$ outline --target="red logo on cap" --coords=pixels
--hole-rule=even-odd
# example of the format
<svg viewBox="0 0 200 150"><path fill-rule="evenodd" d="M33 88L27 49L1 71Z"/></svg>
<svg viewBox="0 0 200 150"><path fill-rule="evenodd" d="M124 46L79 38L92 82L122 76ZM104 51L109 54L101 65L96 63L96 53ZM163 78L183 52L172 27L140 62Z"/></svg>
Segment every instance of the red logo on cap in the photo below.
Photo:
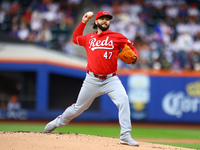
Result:
<svg viewBox="0 0 200 150"><path fill-rule="evenodd" d="M109 16L110 19L112 19L112 16L106 11L99 11L96 15L95 19L97 19L102 16L106 15Z"/></svg>
<svg viewBox="0 0 200 150"><path fill-rule="evenodd" d="M103 14L108 14L108 12L104 11Z"/></svg>

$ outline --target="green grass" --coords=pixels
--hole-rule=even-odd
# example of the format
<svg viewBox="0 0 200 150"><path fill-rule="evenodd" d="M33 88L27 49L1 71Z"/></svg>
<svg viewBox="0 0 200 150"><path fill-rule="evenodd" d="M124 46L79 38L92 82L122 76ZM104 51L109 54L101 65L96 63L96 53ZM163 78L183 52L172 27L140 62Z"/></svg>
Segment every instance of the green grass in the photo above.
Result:
<svg viewBox="0 0 200 150"><path fill-rule="evenodd" d="M161 139L159 138L178 139L200 139L200 130L196 129L184 129L178 128L180 129L174 128L156 128L150 127L146 128L142 127L133 127L132 132L132 134L131 132L133 138L156 138ZM69 125L62 127L58 128L53 132L73 133L85 134L102 136L107 137L119 137L120 131L120 127L118 126L106 126L98 125L100 126L94 125L85 125L69 124ZM18 124L10 123L0 123L0 131L23 131L40 132L44 132L44 128L46 124L33 124L27 123L29 124L21 123L16 123ZM198 149L200 150L200 144L177 143L162 143L160 144L165 144L173 146L183 147L187 148Z"/></svg>
<svg viewBox="0 0 200 150"><path fill-rule="evenodd" d="M44 124L24 124L26 123L20 124L22 123L18 124L20 123L15 124L11 123L0 123L0 131L24 131L39 132L43 132L44 130Z"/></svg>
<svg viewBox="0 0 200 150"><path fill-rule="evenodd" d="M138 128L133 129L133 136L137 137L138 138L161 138L178 139L200 139L200 130L196 129L188 129L166 128L140 128L136 127Z"/></svg>

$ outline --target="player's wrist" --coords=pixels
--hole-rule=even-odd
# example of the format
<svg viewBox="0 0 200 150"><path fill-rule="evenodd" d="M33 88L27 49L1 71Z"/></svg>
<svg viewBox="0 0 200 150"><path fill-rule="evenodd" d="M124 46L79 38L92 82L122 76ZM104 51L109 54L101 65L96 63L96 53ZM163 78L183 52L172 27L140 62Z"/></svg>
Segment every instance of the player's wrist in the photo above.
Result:
<svg viewBox="0 0 200 150"><path fill-rule="evenodd" d="M88 21L82 20L82 23L86 24Z"/></svg>

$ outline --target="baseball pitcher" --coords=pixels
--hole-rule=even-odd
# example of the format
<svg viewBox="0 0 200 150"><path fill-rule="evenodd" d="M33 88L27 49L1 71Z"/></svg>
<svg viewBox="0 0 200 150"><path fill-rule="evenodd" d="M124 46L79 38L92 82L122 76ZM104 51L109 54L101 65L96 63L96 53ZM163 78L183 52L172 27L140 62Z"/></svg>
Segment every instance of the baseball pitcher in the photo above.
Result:
<svg viewBox="0 0 200 150"><path fill-rule="evenodd" d="M139 143L135 141L131 138L131 126L130 111L129 100L125 90L121 82L116 74L117 68L117 59L119 58L125 62L125 63L134 65L137 62L138 54L137 50L133 47L133 43L120 33L114 32L108 30L110 25L110 20L114 17L106 11L99 11L96 15L93 27L97 31L83 36L83 32L87 22L94 16L93 12L89 12L85 13L83 17L81 22L75 30L73 34L73 42L78 45L82 46L86 49L87 58L86 77L84 81L77 99L76 103L67 108L64 112L52 121L47 124L45 128L45 132L51 132L57 128L68 124L71 120L79 115L89 108L95 98L101 95L106 93L110 97L113 102L118 108L119 123L121 128L120 135L120 143L135 146L139 146Z"/></svg>

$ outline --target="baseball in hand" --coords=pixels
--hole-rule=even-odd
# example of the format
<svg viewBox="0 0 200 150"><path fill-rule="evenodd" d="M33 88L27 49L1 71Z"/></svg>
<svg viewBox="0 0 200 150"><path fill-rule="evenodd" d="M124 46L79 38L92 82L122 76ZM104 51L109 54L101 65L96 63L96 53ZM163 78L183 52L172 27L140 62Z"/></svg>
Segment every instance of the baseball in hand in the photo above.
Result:
<svg viewBox="0 0 200 150"><path fill-rule="evenodd" d="M94 12L91 11L87 12L87 16L90 17L94 16L93 15L93 13Z"/></svg>

